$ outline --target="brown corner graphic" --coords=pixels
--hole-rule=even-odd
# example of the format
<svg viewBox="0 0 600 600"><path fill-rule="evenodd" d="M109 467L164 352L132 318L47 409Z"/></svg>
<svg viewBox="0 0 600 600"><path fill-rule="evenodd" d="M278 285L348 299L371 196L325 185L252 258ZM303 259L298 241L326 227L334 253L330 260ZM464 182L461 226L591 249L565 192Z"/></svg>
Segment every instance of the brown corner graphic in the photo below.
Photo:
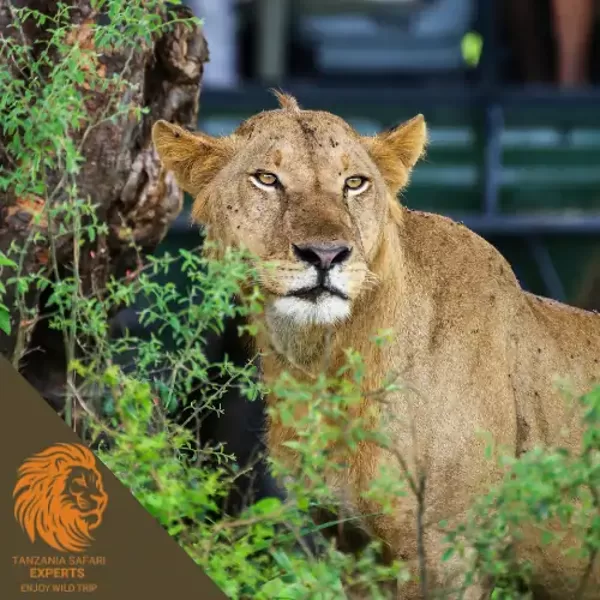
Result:
<svg viewBox="0 0 600 600"><path fill-rule="evenodd" d="M0 485L4 492L0 494L0 595L4 600L23 599L36 594L49 598L84 597L90 600L134 600L175 598L180 599L225 600L225 596L133 496L77 437L29 384L0 355L0 390L1 420Z"/></svg>

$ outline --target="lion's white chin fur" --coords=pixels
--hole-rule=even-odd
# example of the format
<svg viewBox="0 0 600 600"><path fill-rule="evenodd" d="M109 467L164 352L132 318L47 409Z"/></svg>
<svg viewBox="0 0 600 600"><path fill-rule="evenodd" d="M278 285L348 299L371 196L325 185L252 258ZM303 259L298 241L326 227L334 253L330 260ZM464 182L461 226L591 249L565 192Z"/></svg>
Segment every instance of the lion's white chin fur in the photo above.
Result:
<svg viewBox="0 0 600 600"><path fill-rule="evenodd" d="M275 300L273 304L274 311L281 317L297 325L305 326L308 325L332 325L346 320L351 315L351 306L349 301L339 297L327 294L323 294L322 296L313 301L292 297L281 297Z"/></svg>

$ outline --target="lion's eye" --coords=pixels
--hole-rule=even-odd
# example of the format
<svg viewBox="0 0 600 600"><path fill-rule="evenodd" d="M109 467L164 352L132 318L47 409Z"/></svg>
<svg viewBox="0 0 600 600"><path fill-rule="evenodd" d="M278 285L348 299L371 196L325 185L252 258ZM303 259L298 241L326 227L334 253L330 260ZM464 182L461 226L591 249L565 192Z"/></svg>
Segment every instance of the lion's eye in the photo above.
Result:
<svg viewBox="0 0 600 600"><path fill-rule="evenodd" d="M82 487L86 487L86 482L84 478L82 477L78 477L73 480L73 484L74 483Z"/></svg>
<svg viewBox="0 0 600 600"><path fill-rule="evenodd" d="M353 176L346 179L345 184L345 190L354 193L358 193L366 190L369 185L369 181L366 177L360 176Z"/></svg>
<svg viewBox="0 0 600 600"><path fill-rule="evenodd" d="M253 181L259 185L267 187L272 187L276 186L279 180L278 180L277 176L271 173L265 172L257 172L251 176Z"/></svg>

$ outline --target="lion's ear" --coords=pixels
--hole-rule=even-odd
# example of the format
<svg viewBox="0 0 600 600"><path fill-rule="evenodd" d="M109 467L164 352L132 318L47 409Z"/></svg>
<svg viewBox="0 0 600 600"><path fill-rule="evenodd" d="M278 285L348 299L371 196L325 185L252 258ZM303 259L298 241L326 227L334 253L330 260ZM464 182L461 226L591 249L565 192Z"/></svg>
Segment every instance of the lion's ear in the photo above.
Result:
<svg viewBox="0 0 600 600"><path fill-rule="evenodd" d="M404 187L414 166L424 153L427 141L427 129L424 116L420 114L392 129L366 139L366 144L371 155L391 189L396 191Z"/></svg>
<svg viewBox="0 0 600 600"><path fill-rule="evenodd" d="M231 142L228 138L216 138L200 133L194 134L176 125L167 122L159 119L152 128L152 140L163 166L173 172L178 183L183 190L189 193L195 198L206 184L212 179L231 157L233 150Z"/></svg>

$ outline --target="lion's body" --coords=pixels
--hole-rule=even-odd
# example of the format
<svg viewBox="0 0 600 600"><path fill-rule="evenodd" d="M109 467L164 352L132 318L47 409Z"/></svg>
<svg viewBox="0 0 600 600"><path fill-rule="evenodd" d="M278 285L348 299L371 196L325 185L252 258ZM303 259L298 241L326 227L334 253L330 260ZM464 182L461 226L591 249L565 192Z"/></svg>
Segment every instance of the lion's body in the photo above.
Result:
<svg viewBox="0 0 600 600"><path fill-rule="evenodd" d="M416 436L422 468L427 475L426 522L462 517L473 500L501 477L485 454L486 438L477 436L478 431L492 432L495 442L516 456L534 446L558 443L576 452L581 446L581 415L573 410L555 386L554 375L568 377L579 394L590 389L600 361L600 316L525 293L520 288L508 263L492 246L461 225L436 215L402 210L402 223L398 228L400 248L392 250L383 262L395 275L364 299L364 309L355 308L353 320L335 328L333 345L332 370L344 363L342 350L350 346L362 354L368 367L366 389L379 389L389 372L398 372L420 395L401 391L386 404L399 420L393 435L398 450L406 457L414 457L413 426ZM416 557L416 503L410 495L401 500L406 519L383 517L365 525L406 558ZM366 446L353 461L358 467L331 482L345 499L350 491L362 489L382 463L396 461L374 446ZM563 556L538 556L541 582L557 600L570 598L566 575L581 578L584 564L568 565ZM282 443L294 434L274 424L269 433L270 452L281 456ZM371 331L393 329L393 342L380 348L368 341ZM267 379L276 378L282 369L278 358L266 355L264 369ZM428 553L433 565L441 563L441 536L432 535ZM359 499L354 507L357 513L373 514L377 507ZM538 549L536 544L518 558L533 559ZM285 367L301 380L304 375L289 364ZM562 439L560 430L569 425L569 435ZM303 363L301 355L293 357L295 363Z"/></svg>
<svg viewBox="0 0 600 600"><path fill-rule="evenodd" d="M560 444L576 451L581 445L581 421L557 390L554 377L571 378L576 394L588 391L600 373L600 316L524 293L505 259L487 242L463 226L443 217L403 209L395 202L395 191L404 186L424 144L424 130L415 119L389 137L361 139L328 113L301 111L284 100L283 110L261 114L242 126L220 151L233 157L214 168L212 179L205 173L199 188L190 181L191 166L178 167L167 147L168 131L155 132L155 142L164 161L196 197L195 217L210 226L209 235L230 244L244 244L264 259L282 261L276 276L265 274L262 283L267 302L263 332L257 339L263 353L263 375L268 384L287 369L300 379L321 369L326 336L330 352L329 367L331 374L344 362L344 349L350 347L362 353L366 367L365 391L379 389L389 372L395 372L418 393L403 391L393 394L379 410L390 411L395 418L387 427L398 452L406 457L413 472L417 463L426 474L426 522L461 518L476 496L486 493L503 475L485 455L486 439L477 432L491 432L496 443L515 456L536 445ZM292 257L288 243L307 239L350 240L355 250L350 260L337 272L333 267L330 281L345 288L348 304L308 304L285 291L312 281ZM379 467L397 460L388 451L366 444L351 458L349 471L331 476L330 484L357 514L372 514L379 509L360 497ZM520 546L519 559L533 560L538 584L548 598L567 600L575 593L566 583L568 576L582 576L584 563L568 562L558 551L543 550L531 537ZM416 500L410 495L398 500L396 514L367 519L364 526L385 541L395 556L414 563L417 559ZM232 179L258 166L281 175L278 206L266 188L260 195ZM442 533L430 527L424 541L434 580L441 586L451 585L453 562L447 563L448 574L441 572ZM346 193L341 201L333 191L340 175L367 172L371 185L356 199ZM281 445L294 434L273 420L268 435L270 453L293 462L295 457ZM393 330L392 342L379 348L369 340L378 330ZM399 598L418 598L418 587L404 589ZM600 575L591 576L590 589L600 589ZM564 426L571 426L566 438L560 438ZM484 592L472 588L469 599Z"/></svg>
<svg viewBox="0 0 600 600"><path fill-rule="evenodd" d="M19 478L14 490L15 504L15 516L33 543L39 537L54 549L65 552L80 552L88 548L93 539L92 532L100 523L107 503L107 496L103 489L100 475L97 469L95 455L87 448L79 444L61 444L51 447L26 460L19 470Z"/></svg>

